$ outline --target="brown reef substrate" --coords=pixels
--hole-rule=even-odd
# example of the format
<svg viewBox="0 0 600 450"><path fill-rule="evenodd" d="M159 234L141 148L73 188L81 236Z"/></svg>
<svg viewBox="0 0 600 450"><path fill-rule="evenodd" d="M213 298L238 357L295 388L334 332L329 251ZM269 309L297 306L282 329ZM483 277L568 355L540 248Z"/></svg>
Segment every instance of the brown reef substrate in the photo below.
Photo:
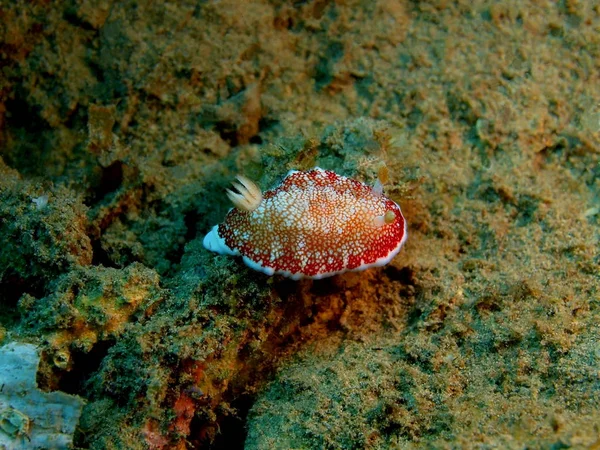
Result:
<svg viewBox="0 0 600 450"><path fill-rule="evenodd" d="M599 254L600 176L600 8L593 2L475 2L315 1L298 2L232 1L168 4L57 2L1 3L0 157L0 341L24 340L41 345L45 354L37 380L47 389L60 389L87 399L75 438L77 448L421 448L596 448L600 445ZM306 169L315 165L372 183L383 166L390 172L385 192L401 205L409 224L409 240L399 255L384 268L317 281L294 281L253 273L239 261L206 253L201 238L230 208L223 190L239 171L268 189L290 169Z"/></svg>

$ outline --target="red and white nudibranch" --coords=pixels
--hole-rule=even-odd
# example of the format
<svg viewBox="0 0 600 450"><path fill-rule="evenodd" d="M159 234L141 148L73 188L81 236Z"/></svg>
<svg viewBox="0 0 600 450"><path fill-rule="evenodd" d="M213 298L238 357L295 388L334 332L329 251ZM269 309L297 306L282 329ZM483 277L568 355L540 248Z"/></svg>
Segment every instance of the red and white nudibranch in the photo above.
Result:
<svg viewBox="0 0 600 450"><path fill-rule="evenodd" d="M348 271L357 271L387 264L397 254L407 238L406 222L398 205L383 195L380 183L373 187L317 167L306 172L290 171L279 186L262 194L257 186L245 177L238 176L239 183L233 183L238 192L228 190L227 194L235 206L228 213L223 223L215 226L204 238L204 248L221 254L241 255L248 266L269 275L280 274L296 279L305 278L319 279Z"/></svg>

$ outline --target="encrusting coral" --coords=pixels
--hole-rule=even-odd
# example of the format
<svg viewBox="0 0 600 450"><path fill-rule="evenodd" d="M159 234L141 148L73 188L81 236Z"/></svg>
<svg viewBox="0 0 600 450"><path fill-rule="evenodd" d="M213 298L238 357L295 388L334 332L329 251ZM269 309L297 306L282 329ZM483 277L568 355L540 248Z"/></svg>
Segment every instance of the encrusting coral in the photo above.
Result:
<svg viewBox="0 0 600 450"><path fill-rule="evenodd" d="M26 335L44 335L48 346L46 352L53 366L60 370L72 370L71 353L84 354L90 352L98 342L113 341L123 333L127 324L134 320L142 319L162 298L162 292L158 285L159 278L155 271L136 263L121 270L98 267L78 268L58 278L49 285L50 295L38 299L26 293L22 296L18 304L22 317L20 332Z"/></svg>

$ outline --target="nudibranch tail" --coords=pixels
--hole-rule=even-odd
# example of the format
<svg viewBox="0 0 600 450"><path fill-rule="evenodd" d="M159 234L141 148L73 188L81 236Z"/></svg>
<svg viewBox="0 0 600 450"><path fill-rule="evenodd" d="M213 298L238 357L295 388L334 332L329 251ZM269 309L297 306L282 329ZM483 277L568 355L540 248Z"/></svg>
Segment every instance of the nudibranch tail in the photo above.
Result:
<svg viewBox="0 0 600 450"><path fill-rule="evenodd" d="M239 174L237 177L240 183L232 182L232 184L238 192L228 189L226 191L227 196L232 202L236 208L245 211L254 211L262 201L262 194L259 187L249 179Z"/></svg>

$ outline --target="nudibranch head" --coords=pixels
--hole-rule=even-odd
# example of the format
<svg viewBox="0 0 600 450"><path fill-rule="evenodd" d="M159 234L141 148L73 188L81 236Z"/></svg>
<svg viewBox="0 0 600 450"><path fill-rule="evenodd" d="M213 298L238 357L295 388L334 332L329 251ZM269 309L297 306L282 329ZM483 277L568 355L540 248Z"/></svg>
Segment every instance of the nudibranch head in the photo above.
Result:
<svg viewBox="0 0 600 450"><path fill-rule="evenodd" d="M206 249L222 254L241 255L247 265L268 275L281 274L295 279L306 278L318 279L349 271L356 271L387 264L399 251L407 237L406 223L399 206L380 192L365 184L317 167L305 172L291 171L279 186L261 195L260 190L249 180L239 176L240 184L234 184L239 194L228 190L228 195L236 207L230 210L223 223L214 227L205 237L203 243Z"/></svg>

